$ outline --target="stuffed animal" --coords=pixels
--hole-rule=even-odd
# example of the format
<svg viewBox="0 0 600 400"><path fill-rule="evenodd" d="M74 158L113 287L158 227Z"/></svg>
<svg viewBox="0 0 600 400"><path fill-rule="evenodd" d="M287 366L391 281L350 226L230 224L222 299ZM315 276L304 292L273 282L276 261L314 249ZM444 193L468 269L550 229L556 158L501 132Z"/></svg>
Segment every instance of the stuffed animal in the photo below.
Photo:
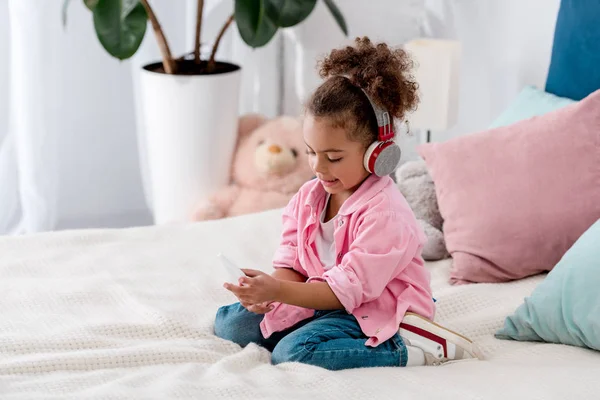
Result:
<svg viewBox="0 0 600 400"><path fill-rule="evenodd" d="M396 177L397 185L409 204L426 235L428 240L422 251L422 255L425 260L438 260L449 256L446 246L442 229L443 225L443 219L440 213L437 201L434 183L423 160L405 162L396 172Z"/></svg>
<svg viewBox="0 0 600 400"><path fill-rule="evenodd" d="M302 125L299 119L286 116L269 119L257 114L250 114L239 118L238 139L232 165L232 180L229 185L219 190L211 196L207 204L203 204L196 209L193 217L194 221L217 219L284 207L303 184L312 178L313 174L309 166L302 133Z"/></svg>

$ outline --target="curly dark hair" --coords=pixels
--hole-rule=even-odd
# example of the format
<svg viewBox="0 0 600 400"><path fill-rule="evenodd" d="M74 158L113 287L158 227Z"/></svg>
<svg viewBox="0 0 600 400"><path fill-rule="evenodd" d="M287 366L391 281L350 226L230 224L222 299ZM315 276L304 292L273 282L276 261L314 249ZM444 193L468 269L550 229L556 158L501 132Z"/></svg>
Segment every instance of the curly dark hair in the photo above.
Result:
<svg viewBox="0 0 600 400"><path fill-rule="evenodd" d="M392 49L385 43L373 44L368 37L355 38L354 45L334 50L319 63L319 73L322 78L328 78L314 92L306 105L306 111L316 118L326 117L334 127L341 127L348 130L351 140L363 141L367 146L377 139L378 128L376 118L368 99L363 92L367 93L374 103L387 110L392 118L399 120L405 119L407 113L415 109L419 101L417 91L418 85L411 73L413 62L409 55L402 49Z"/></svg>

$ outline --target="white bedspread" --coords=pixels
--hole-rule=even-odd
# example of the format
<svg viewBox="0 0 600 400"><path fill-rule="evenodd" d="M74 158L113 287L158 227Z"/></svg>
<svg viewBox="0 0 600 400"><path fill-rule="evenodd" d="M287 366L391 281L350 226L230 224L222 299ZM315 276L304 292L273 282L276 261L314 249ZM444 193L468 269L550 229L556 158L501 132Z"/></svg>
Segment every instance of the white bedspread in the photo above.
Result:
<svg viewBox="0 0 600 400"><path fill-rule="evenodd" d="M270 353L252 344L244 349L212 336L213 318L218 307L235 299L220 286L225 275L214 257L220 250L241 265L270 271L269 261L278 241L280 211L275 211L235 219L192 225L110 230L60 232L26 237L0 239L0 399L60 398L87 399L195 398L200 399L495 399L590 399L600 397L600 352L561 345L499 341L492 334L543 277L538 277L507 284L450 287L447 283L449 261L428 264L438 304L437 321L478 341L488 360L462 362L439 367L381 368L334 372L299 364L270 365Z"/></svg>

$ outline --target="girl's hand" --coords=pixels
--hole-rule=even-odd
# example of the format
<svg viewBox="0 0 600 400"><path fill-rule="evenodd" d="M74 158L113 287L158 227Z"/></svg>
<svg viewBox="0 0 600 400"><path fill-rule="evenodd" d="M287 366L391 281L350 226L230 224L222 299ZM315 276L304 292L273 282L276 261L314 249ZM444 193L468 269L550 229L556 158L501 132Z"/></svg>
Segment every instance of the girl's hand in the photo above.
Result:
<svg viewBox="0 0 600 400"><path fill-rule="evenodd" d="M242 305L246 304L250 306L254 306L263 303L277 301L281 290L281 285L280 281L267 274L260 271L249 269L241 269L247 276L239 279L240 286L225 283L224 287L235 295L239 300Z"/></svg>

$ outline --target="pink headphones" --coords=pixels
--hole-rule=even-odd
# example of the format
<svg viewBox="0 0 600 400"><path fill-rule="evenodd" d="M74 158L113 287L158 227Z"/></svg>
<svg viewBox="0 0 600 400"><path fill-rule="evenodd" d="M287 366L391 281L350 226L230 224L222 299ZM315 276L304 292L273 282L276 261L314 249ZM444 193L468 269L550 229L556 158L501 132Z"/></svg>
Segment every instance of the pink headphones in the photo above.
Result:
<svg viewBox="0 0 600 400"><path fill-rule="evenodd" d="M378 128L378 139L367 148L364 158L364 166L367 171L381 177L389 175L396 170L400 162L401 156L401 150L394 140L395 135L392 122L388 112L377 105L373 102L368 94L363 90L373 109L377 120Z"/></svg>

